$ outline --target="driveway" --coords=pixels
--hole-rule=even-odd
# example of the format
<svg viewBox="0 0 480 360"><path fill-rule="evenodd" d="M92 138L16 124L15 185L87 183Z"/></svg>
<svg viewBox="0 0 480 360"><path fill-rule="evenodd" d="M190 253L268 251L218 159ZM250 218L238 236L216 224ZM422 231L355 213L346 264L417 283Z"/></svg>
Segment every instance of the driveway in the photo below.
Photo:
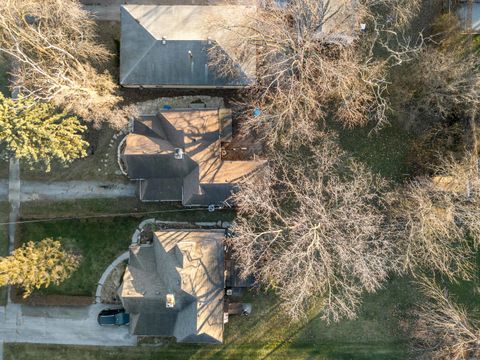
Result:
<svg viewBox="0 0 480 360"><path fill-rule="evenodd" d="M37 200L73 200L78 199L101 198L132 197L136 197L137 185L134 181L126 184L95 181L76 181L54 182L19 181L20 186L18 186L13 190L11 186L9 191L9 180L0 180L0 200L3 199L7 200L8 196L12 200L13 195L20 196L20 201L23 202Z"/></svg>
<svg viewBox="0 0 480 360"><path fill-rule="evenodd" d="M131 182L126 184L110 183L94 181L82 181L52 182L50 183L44 182L22 181L20 189L20 202L36 200L70 200L77 199L100 198L134 197L136 195L137 183Z"/></svg>
<svg viewBox="0 0 480 360"><path fill-rule="evenodd" d="M84 345L111 346L134 346L138 343L136 336L129 335L128 326L116 327L102 327L97 324L96 318L100 310L108 306L101 304L97 304L85 307L58 307L54 306L44 307L34 307L10 303L5 307L0 307L0 341L6 343L15 342L61 344Z"/></svg>

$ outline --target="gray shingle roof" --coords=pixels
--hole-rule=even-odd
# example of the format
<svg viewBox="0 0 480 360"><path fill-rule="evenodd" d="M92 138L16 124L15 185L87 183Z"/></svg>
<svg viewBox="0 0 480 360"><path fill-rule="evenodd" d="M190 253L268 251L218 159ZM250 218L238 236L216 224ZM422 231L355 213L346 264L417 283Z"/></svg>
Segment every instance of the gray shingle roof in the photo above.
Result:
<svg viewBox="0 0 480 360"><path fill-rule="evenodd" d="M222 204L232 196L236 188L236 184L200 184L200 192L196 194L193 194L190 198L184 199L184 204L186 205L207 206L212 204L217 205Z"/></svg>
<svg viewBox="0 0 480 360"><path fill-rule="evenodd" d="M128 177L133 180L140 180L140 198L145 201L182 201L183 205L194 206L223 205L227 199L231 197L233 190L240 179L253 173L262 165L263 161L222 161L220 151L220 122L218 110L200 110L196 111L164 111L155 116L143 116L135 120L133 132L127 136L125 144L121 157L126 169ZM183 153L183 158L175 158L175 152L179 148Z"/></svg>
<svg viewBox="0 0 480 360"><path fill-rule="evenodd" d="M202 27L208 23L208 14L221 13L227 9L240 17L245 11L246 7L236 6L160 6L138 5L126 5L121 7L121 37L120 60L120 84L124 86L179 87L241 87L251 84L251 77L247 75L242 66L238 66L237 77L226 76L215 70L210 64L208 50L212 45L212 40L207 39L207 31Z"/></svg>
<svg viewBox="0 0 480 360"><path fill-rule="evenodd" d="M162 179L153 178L146 180L140 180L140 199L143 201L158 201L158 199L162 199L165 201L182 201L182 184L180 178Z"/></svg>
<svg viewBox="0 0 480 360"><path fill-rule="evenodd" d="M128 170L128 176L132 179L141 179L162 178L166 179L177 178L182 178L192 172L196 165L191 159L185 158L180 161L174 158L172 154L145 154L143 155L124 155L123 158L126 163Z"/></svg>
<svg viewBox="0 0 480 360"><path fill-rule="evenodd" d="M130 249L130 260L124 275L123 283L119 291L124 306L131 316L130 332L135 335L174 336L180 342L197 342L218 343L223 341L223 311L224 273L223 230L167 230L155 232L153 245L132 245ZM167 308L166 303L167 294L173 294L176 304L171 308Z"/></svg>

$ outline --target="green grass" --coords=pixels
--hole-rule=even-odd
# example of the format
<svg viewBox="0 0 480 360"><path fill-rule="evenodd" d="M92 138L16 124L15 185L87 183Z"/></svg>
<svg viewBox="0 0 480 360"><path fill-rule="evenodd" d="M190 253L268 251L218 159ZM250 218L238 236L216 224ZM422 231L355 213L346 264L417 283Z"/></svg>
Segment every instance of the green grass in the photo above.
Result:
<svg viewBox="0 0 480 360"><path fill-rule="evenodd" d="M217 220L229 221L233 220L234 214L233 210L226 210L211 212L201 210L197 211L184 209L180 204L166 203L143 203L136 198L114 198L110 199L102 198L97 199L89 199L65 201L33 201L20 208L20 217L23 219L43 219L77 217L92 216L92 217L109 215L128 214L147 218L154 217L160 220L181 221L219 221ZM167 213L162 213L162 211L167 211Z"/></svg>
<svg viewBox="0 0 480 360"><path fill-rule="evenodd" d="M17 234L18 241L25 242L30 240L39 241L48 237L59 238L65 247L81 254L82 258L81 264L68 280L58 286L53 285L46 289L40 290L43 294L76 295L89 296L94 295L97 283L101 275L106 268L118 255L127 250L131 240L131 236L138 222L137 218L108 218L100 220L74 220L24 224L19 226Z"/></svg>
<svg viewBox="0 0 480 360"><path fill-rule="evenodd" d="M158 205L153 204L136 209L146 211L161 210L159 211L181 210L176 212L161 214L81 219L71 219L31 222L19 224L17 232L17 240L21 243L28 241L39 241L48 237L59 238L67 249L80 253L83 259L80 266L67 281L58 286L52 286L40 292L44 294L75 295L90 296L94 294L98 280L105 269L116 257L128 249L133 233L142 219L154 217L160 220L183 221L206 221L231 220L233 213L229 211L218 211L211 213L204 211L185 211L171 205ZM73 216L78 217L127 212L131 212L137 200L133 199L94 199L96 200L69 201L52 203L38 202L30 203L22 208L22 219L48 218Z"/></svg>
<svg viewBox="0 0 480 360"><path fill-rule="evenodd" d="M408 281L401 279L395 279L385 289L366 297L357 320L345 321L329 326L319 318L318 314L313 314L307 322L291 325L279 309L277 300L273 295L253 292L246 295L243 300L253 303L253 311L250 317L231 317L225 329L225 343L217 346L181 345L170 343L157 348L148 347L126 348L81 347L23 344L5 344L4 355L5 360L38 360L46 358L53 360L67 359L71 360L150 359L264 359L303 359L307 358L324 359L407 359L407 350L406 339L400 327L407 311L415 299L416 293L410 290Z"/></svg>
<svg viewBox="0 0 480 360"><path fill-rule="evenodd" d="M10 92L8 86L8 70L7 63L4 58L0 55L0 92L2 92L5 96L9 96Z"/></svg>
<svg viewBox="0 0 480 360"><path fill-rule="evenodd" d="M367 127L348 130L346 129L339 131L339 138L342 148L352 154L354 158L370 167L374 171L385 177L399 182L409 176L409 165L407 160L410 149L410 145L413 139L413 135L397 125L393 124L388 126L377 132L371 132L371 128Z"/></svg>
<svg viewBox="0 0 480 360"><path fill-rule="evenodd" d="M201 347L194 345L173 346L168 348L159 349L143 348L132 348L124 349L74 346L23 344L14 344L10 343L4 345L4 360L41 360L47 357L51 360L62 360L66 359L73 360L144 360L227 359L314 359L337 360L401 360L406 359L405 353L394 346L385 347L362 345L334 345L323 345L315 348L310 345L294 345L280 353L267 354L256 356L257 348L253 346L238 346L235 352L227 351L218 352L212 351L205 357Z"/></svg>

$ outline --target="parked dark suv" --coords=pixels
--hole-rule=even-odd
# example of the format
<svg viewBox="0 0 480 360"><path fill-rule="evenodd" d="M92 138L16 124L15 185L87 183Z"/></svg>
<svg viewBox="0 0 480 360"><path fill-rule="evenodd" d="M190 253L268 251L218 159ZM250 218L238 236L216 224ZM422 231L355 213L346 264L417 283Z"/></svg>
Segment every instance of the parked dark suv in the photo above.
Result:
<svg viewBox="0 0 480 360"><path fill-rule="evenodd" d="M125 309L121 308L119 309L105 309L101 311L98 315L98 324L102 326L117 325L117 326L124 325L129 325L129 314L125 313Z"/></svg>

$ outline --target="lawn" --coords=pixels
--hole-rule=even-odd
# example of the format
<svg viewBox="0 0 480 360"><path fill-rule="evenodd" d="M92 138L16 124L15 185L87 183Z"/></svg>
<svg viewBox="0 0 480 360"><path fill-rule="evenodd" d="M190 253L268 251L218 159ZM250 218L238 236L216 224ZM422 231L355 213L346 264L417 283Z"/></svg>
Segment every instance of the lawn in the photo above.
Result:
<svg viewBox="0 0 480 360"><path fill-rule="evenodd" d="M8 70L7 63L4 58L0 55L0 92L2 92L7 97L10 93L8 86Z"/></svg>
<svg viewBox="0 0 480 360"><path fill-rule="evenodd" d="M249 317L232 317L226 327L224 344L217 346L180 345L172 344L157 348L143 347L121 349L93 347L73 347L25 344L5 344L4 360L34 360L48 358L52 360L67 359L71 360L150 359L257 359L261 358L282 359L303 359L307 358L328 359L405 359L407 355L406 339L401 330L401 323L406 311L415 299L415 292L409 291L409 283L402 279L395 279L386 289L367 297L357 320L345 321L329 326L315 314L306 322L296 325L290 324L280 311L275 296L255 293L247 294L243 300L253 303L253 314Z"/></svg>
<svg viewBox="0 0 480 360"><path fill-rule="evenodd" d="M154 217L160 220L191 221L205 221L232 220L233 212L217 211L212 213L205 211L189 211L170 205L149 204L151 206L135 207L136 199L97 199L91 200L58 202L54 203L36 202L23 206L21 216L23 221L34 221L19 224L17 232L17 240L21 243L31 240L39 241L47 237L59 238L66 248L78 253L83 257L80 267L69 279L59 286L52 286L40 292L43 294L70 295L89 296L94 295L98 279L109 264L119 255L128 249L131 240L131 236L142 219ZM138 210L161 212L149 215L143 213L133 217ZM44 221L39 219L51 218L66 217L69 219ZM125 213L125 216L108 217L103 215L113 214ZM85 216L90 218L78 219Z"/></svg>
<svg viewBox="0 0 480 360"><path fill-rule="evenodd" d="M18 241L25 242L30 240L39 241L47 237L59 238L66 248L80 254L82 258L81 265L68 280L58 286L53 285L41 291L42 294L74 295L89 296L94 295L98 280L105 269L118 255L127 250L131 240L131 236L139 220L130 217L128 218L115 218L80 220L70 220L36 223L31 223L19 225L17 233Z"/></svg>
<svg viewBox="0 0 480 360"><path fill-rule="evenodd" d="M399 182L407 178L410 174L408 158L412 142L414 138L413 134L405 130L399 125L394 123L376 132L369 127L349 129L343 129L339 131L339 141L343 149L351 153L355 159L365 164L370 167L372 171L378 173L384 177Z"/></svg>
<svg viewBox="0 0 480 360"><path fill-rule="evenodd" d="M234 214L233 210L226 210L211 212L201 210L185 209L180 204L166 203L145 203L138 200L138 198L118 198L106 199L101 198L97 199L89 199L65 201L33 201L20 208L20 217L23 219L45 219L79 217L102 217L122 214L126 216L130 215L148 218L154 217L161 220L180 221L219 221L217 220L229 221L233 220Z"/></svg>

